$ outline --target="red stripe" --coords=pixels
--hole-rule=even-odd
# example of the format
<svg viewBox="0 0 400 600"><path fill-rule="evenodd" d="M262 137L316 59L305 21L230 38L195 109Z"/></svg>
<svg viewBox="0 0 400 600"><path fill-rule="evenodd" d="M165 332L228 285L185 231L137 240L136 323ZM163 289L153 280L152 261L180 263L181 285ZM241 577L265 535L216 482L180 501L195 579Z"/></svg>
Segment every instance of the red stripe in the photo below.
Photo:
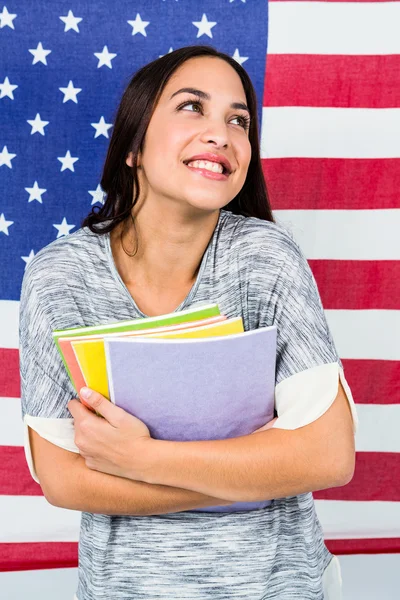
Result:
<svg viewBox="0 0 400 600"><path fill-rule="evenodd" d="M341 309L358 310L377 309L400 310L400 298L398 281L400 281L400 261L390 260L381 261L365 260L333 260L309 259L309 263L317 282L323 305L325 309ZM341 290L346 293L337 293Z"/></svg>
<svg viewBox="0 0 400 600"><path fill-rule="evenodd" d="M393 404L399 402L400 394L400 361L380 360L346 359L342 360L347 380L351 388L356 403L371 404ZM336 308L336 306L325 298L332 292L325 291L325 284L319 281L319 276L317 273L317 281L320 288L321 295L323 302L325 308ZM0 371L6 363L6 354L3 354L4 363L0 363ZM314 261L310 261L314 270ZM346 286L340 287L338 285L338 289L344 289ZM354 308L354 306L349 306L349 308ZM19 460L23 460L21 455ZM18 460L14 456L13 460Z"/></svg>
<svg viewBox="0 0 400 600"><path fill-rule="evenodd" d="M47 542L45 543L7 543L0 544L0 556L2 557L0 563L0 571L17 571L43 569L78 567L78 544L75 542Z"/></svg>
<svg viewBox="0 0 400 600"><path fill-rule="evenodd" d="M400 466L399 453L373 452L357 452L355 473L351 482L345 486L332 488L333 489L320 490L313 493L314 499L329 500L354 501L400 501Z"/></svg>
<svg viewBox="0 0 400 600"><path fill-rule="evenodd" d="M400 107L400 86L399 82L400 62L400 55L331 55L309 54L267 54L263 106L298 106L321 107L370 108L393 108Z"/></svg>
<svg viewBox="0 0 400 600"><path fill-rule="evenodd" d="M399 453L377 452L357 452L355 473L352 481L345 486L315 492L315 498L319 499L365 501L371 500L376 501L400 501L400 466ZM40 486L31 479L24 457L23 448L0 446L0 495L12 495L35 496L43 495Z"/></svg>
<svg viewBox="0 0 400 600"><path fill-rule="evenodd" d="M19 349L8 349L0 348L0 396L7 397L20 397L20 384L19 361Z"/></svg>
<svg viewBox="0 0 400 600"><path fill-rule="evenodd" d="M372 539L325 540L326 545L331 553L338 555L359 554L400 553L400 538L370 538Z"/></svg>
<svg viewBox="0 0 400 600"><path fill-rule="evenodd" d="M346 377L356 403L371 404L395 404L399 403L400 397L400 361L367 360L351 359L343 359L342 361Z"/></svg>
<svg viewBox="0 0 400 600"><path fill-rule="evenodd" d="M31 477L26 461L23 447L15 446L0 446L0 495L8 495L39 496L43 495L41 488Z"/></svg>
<svg viewBox="0 0 400 600"><path fill-rule="evenodd" d="M262 164L271 204L273 210L324 209L337 209L358 210L399 208L398 191L400 187L400 158L366 159L299 158L263 158Z"/></svg>
<svg viewBox="0 0 400 600"><path fill-rule="evenodd" d="M30 543L0 544L0 554L2 558L0 565L0 572L60 568L78 567L78 544L67 542L55 542L53 543ZM378 538L374 539L358 539L324 540L330 552L337 555L358 554L396 553L400 552L400 538Z"/></svg>
<svg viewBox="0 0 400 600"><path fill-rule="evenodd" d="M348 382L352 390L356 403L387 404L393 404L398 402L400 397L400 361L380 360L346 359L342 360ZM334 286L332 286L332 290L327 290L319 274L319 266L315 267L315 263L319 261L310 261L313 271L317 271L316 276L324 307L332 309L337 307L332 299ZM7 361L7 354L3 352L3 363L0 361L0 372L3 368ZM337 289L349 288L350 285L343 286L343 281L339 281ZM356 305L350 305L346 308L356 308ZM377 306L371 306L367 308L378 308ZM330 277L332 273L328 271ZM382 279L379 284L382 285ZM379 306L380 309L385 307Z"/></svg>

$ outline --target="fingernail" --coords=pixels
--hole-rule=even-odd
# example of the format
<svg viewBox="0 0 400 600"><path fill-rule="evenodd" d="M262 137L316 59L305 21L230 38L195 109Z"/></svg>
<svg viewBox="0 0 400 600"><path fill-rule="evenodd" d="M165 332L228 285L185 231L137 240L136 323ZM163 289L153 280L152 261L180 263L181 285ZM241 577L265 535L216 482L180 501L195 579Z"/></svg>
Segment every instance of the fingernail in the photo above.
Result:
<svg viewBox="0 0 400 600"><path fill-rule="evenodd" d="M80 391L80 394L83 398L88 399L89 399L92 393L92 390L86 387L82 387Z"/></svg>

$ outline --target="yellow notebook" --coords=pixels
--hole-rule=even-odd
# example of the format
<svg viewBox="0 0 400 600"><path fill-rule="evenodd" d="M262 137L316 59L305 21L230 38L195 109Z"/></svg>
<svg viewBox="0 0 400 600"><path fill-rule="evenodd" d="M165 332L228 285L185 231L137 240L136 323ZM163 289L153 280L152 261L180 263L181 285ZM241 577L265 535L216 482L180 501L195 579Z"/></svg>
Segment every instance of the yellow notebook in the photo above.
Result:
<svg viewBox="0 0 400 600"><path fill-rule="evenodd" d="M72 341L71 344L78 362L87 386L109 399L109 388L108 383L105 352L103 339ZM201 326L194 328L183 329L175 332L157 333L149 334L143 333L138 337L177 338L194 338L224 336L244 332L243 322L242 317L236 317L205 326Z"/></svg>

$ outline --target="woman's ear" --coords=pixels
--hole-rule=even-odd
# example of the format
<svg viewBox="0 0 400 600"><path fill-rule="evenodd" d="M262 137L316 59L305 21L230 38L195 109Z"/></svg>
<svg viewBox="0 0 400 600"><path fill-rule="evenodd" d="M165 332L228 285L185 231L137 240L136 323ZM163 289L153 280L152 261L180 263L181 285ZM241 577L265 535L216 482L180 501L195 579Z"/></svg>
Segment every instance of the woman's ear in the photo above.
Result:
<svg viewBox="0 0 400 600"><path fill-rule="evenodd" d="M133 166L133 153L131 152L130 151L126 159L126 164L131 167ZM139 151L137 163L138 168L140 168L140 153Z"/></svg>
<svg viewBox="0 0 400 600"><path fill-rule="evenodd" d="M130 167L132 167L133 166L132 161L132 152L129 152L129 153L126 159L126 164Z"/></svg>

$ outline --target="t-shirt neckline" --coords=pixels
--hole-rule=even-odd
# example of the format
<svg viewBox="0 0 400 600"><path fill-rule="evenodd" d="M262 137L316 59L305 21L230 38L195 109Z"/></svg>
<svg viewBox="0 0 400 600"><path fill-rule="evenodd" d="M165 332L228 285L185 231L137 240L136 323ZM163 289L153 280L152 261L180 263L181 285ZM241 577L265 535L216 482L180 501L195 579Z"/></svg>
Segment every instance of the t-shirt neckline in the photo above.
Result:
<svg viewBox="0 0 400 600"><path fill-rule="evenodd" d="M195 281L184 299L179 306L175 308L173 312L177 312L185 308L194 298L200 285L207 263L211 248L212 247L223 216L224 210L220 209L219 217L212 235L201 260L200 267ZM119 273L114 261L110 240L110 231L109 233L104 234L106 255L108 264L111 272L114 278L123 291L125 295L127 295L135 311L143 318L147 318L150 317L140 310Z"/></svg>

